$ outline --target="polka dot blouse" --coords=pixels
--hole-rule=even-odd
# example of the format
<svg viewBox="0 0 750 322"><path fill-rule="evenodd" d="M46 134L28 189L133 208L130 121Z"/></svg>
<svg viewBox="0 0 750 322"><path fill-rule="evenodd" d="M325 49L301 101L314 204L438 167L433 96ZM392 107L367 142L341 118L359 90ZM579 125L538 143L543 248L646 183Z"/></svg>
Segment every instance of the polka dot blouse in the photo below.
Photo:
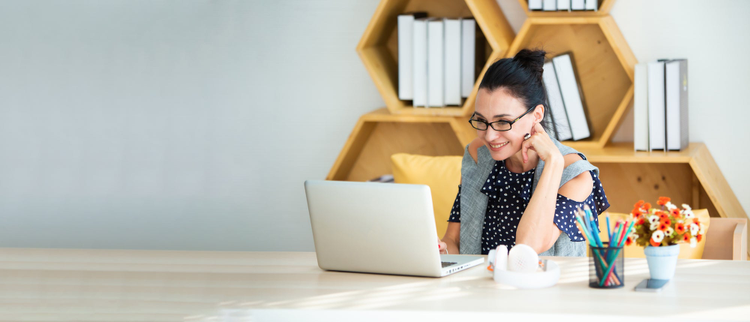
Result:
<svg viewBox="0 0 750 322"><path fill-rule="evenodd" d="M517 227L531 197L532 182L534 177L535 169L522 173L513 173L506 168L504 160L496 162L481 191L489 197L482 228L482 254L488 254L490 250L502 244L510 248L514 245ZM574 211L585 204L589 205L594 216L594 220L598 226L598 215L608 208L609 204L601 183L595 172L590 170L594 182L591 194L585 201L579 202L558 194L555 214L553 221L559 229L567 234L572 241L577 242L584 241L583 237L576 227ZM449 218L448 222L460 222L460 187ZM584 155L578 154L584 159Z"/></svg>

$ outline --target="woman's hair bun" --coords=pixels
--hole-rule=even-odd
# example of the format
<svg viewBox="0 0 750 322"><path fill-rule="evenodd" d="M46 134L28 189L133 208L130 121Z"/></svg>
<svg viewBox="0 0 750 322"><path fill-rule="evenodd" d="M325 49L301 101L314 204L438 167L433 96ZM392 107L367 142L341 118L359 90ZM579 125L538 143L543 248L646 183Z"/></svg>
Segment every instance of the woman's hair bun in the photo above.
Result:
<svg viewBox="0 0 750 322"><path fill-rule="evenodd" d="M535 50L523 49L514 56L513 61L518 63L522 67L530 72L534 73L540 80L542 76L546 53L544 50Z"/></svg>

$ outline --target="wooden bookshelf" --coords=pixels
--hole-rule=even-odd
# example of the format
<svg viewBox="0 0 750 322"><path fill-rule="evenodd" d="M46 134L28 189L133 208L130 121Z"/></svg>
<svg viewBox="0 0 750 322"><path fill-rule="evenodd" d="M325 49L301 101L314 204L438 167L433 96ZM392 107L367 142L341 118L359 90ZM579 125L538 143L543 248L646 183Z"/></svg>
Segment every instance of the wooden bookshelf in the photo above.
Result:
<svg viewBox="0 0 750 322"><path fill-rule="evenodd" d="M413 107L411 100L400 100L398 96L398 61L397 16L402 13L422 11L427 12L428 17L472 17L476 20L478 28L477 32L478 56L476 60L476 79L480 80L491 63L503 57L514 37L514 33L496 1L480 0L382 0L356 49L359 55L385 102L390 113L399 115L404 114L450 116L467 116L473 112L478 83L476 81L473 91L461 106L451 106L440 108Z"/></svg>
<svg viewBox="0 0 750 322"><path fill-rule="evenodd" d="M600 168L602 181L611 205L610 211L629 213L636 200L643 199L653 203L660 196L669 196L677 204L688 203L694 208L707 208L713 217L748 218L746 214L704 143L692 143L683 151L634 152L632 143L611 143L611 138L619 126L625 114L633 105L634 67L638 62L609 12L615 0L602 0L599 12L529 12L526 0L519 0L529 17L515 37L495 0L470 0L462 1L440 0L383 0L356 49L388 106L364 115L358 121L328 175L327 180L366 181L391 172L390 156L395 153L407 153L427 155L462 155L464 147L476 137L476 131L468 124L479 81L464 106L443 108L413 108L410 101L397 100L397 60L396 17L401 13L413 11L427 11L429 16L461 17L471 15L476 19L487 49L479 80L491 62L504 57L512 57L522 48L542 48L551 56L571 52L579 78L592 137L587 140L562 142L585 154L593 164Z"/></svg>

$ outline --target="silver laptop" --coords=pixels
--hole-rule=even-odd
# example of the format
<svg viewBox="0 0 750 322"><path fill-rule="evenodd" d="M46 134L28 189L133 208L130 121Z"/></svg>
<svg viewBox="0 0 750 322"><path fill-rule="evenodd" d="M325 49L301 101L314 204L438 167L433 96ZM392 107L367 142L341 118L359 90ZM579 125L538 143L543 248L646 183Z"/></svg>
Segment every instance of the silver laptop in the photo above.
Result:
<svg viewBox="0 0 750 322"><path fill-rule="evenodd" d="M438 240L429 186L423 185L387 183L307 180L305 187L317 258L320 268L328 270L403 275L441 277L484 263L484 257L465 255L439 255Z"/></svg>

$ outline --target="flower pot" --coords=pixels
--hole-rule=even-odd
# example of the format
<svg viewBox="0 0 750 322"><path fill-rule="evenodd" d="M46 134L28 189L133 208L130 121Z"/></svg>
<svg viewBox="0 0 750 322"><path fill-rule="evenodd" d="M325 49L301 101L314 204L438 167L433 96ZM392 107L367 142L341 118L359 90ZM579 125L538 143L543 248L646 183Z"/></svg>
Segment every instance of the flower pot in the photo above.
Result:
<svg viewBox="0 0 750 322"><path fill-rule="evenodd" d="M669 280L674 277L677 259L680 251L679 245L672 245L668 246L662 246L656 247L648 246L643 249L647 260L651 279L660 279Z"/></svg>

